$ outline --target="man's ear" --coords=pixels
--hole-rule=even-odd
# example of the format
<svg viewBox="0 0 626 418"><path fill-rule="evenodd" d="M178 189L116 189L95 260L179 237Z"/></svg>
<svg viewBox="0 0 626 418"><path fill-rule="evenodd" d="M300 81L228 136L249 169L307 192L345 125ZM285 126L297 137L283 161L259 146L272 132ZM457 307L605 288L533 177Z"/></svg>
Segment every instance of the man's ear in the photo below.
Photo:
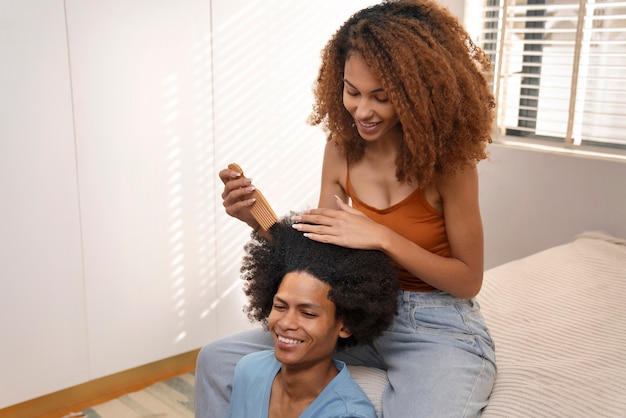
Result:
<svg viewBox="0 0 626 418"><path fill-rule="evenodd" d="M339 331L339 337L342 338L349 338L352 334L350 330L344 325L342 323L342 325Z"/></svg>

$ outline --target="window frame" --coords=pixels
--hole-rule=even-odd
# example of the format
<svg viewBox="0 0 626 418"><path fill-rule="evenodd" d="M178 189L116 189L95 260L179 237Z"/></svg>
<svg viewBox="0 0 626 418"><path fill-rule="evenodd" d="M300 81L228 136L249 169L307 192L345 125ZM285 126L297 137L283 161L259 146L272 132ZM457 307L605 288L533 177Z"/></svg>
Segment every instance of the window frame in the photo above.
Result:
<svg viewBox="0 0 626 418"><path fill-rule="evenodd" d="M599 141L585 142L581 134L580 139L575 140L576 106L580 69L581 52L585 44L585 27L590 21L587 17L587 4L596 0L579 0L576 21L576 26L569 93L566 128L562 136L551 138L543 138L534 134L526 136L507 135L507 125L503 119L504 113L498 104L497 105L493 131L494 142L515 146L527 147L549 151L556 151L615 159L626 160L626 137L623 144L613 144L609 138L606 142ZM472 37L476 42L492 59L494 73L492 90L497 103L508 97L502 93L503 85L506 81L502 69L505 61L506 45L503 41L506 37L508 28L509 4L512 0L492 0L492 6L487 5L488 0L468 0L466 6L465 24ZM495 52L485 47L486 43L496 44ZM486 12L498 9L498 13L487 18ZM496 37L483 36L487 33L497 33ZM623 1L616 1L617 6L626 5ZM482 29L490 24L493 30ZM623 139L618 135L618 143ZM541 111L537 106L536 111ZM544 3L546 7L551 6Z"/></svg>

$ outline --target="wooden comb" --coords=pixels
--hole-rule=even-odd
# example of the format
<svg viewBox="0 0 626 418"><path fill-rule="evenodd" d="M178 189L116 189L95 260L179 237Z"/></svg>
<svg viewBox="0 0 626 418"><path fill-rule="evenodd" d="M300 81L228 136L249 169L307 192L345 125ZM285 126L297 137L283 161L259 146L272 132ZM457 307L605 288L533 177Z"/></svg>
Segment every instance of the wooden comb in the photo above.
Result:
<svg viewBox="0 0 626 418"><path fill-rule="evenodd" d="M250 208L251 213L256 221L257 221L263 230L268 231L272 225L276 223L278 219L276 215L262 193L256 188L251 194L256 200ZM241 178L245 178L243 171L240 166L235 163L230 163L228 168L241 174Z"/></svg>

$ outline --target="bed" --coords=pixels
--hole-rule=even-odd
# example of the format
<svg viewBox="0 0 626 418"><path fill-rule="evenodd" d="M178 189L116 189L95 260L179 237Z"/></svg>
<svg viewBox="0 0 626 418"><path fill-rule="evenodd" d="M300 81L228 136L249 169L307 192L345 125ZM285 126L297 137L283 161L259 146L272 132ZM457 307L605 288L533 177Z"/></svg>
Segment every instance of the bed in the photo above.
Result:
<svg viewBox="0 0 626 418"><path fill-rule="evenodd" d="M477 298L496 345L498 373L489 403L482 414L484 418L507 417L626 417L626 241L601 232L587 232L576 237L570 242L494 268L485 272L483 288ZM350 366L350 370L379 410L382 390L387 383L384 371Z"/></svg>

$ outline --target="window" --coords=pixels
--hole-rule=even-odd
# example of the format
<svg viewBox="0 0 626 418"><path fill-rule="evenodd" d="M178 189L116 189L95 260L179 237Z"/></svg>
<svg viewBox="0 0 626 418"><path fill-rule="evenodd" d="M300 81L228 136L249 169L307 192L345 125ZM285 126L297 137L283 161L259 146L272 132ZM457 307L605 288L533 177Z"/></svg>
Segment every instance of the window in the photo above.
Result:
<svg viewBox="0 0 626 418"><path fill-rule="evenodd" d="M497 136L501 135L557 141L568 146L587 145L626 149L626 1L604 0L482 0L481 27L475 39L491 58L494 72L493 91L497 101Z"/></svg>

